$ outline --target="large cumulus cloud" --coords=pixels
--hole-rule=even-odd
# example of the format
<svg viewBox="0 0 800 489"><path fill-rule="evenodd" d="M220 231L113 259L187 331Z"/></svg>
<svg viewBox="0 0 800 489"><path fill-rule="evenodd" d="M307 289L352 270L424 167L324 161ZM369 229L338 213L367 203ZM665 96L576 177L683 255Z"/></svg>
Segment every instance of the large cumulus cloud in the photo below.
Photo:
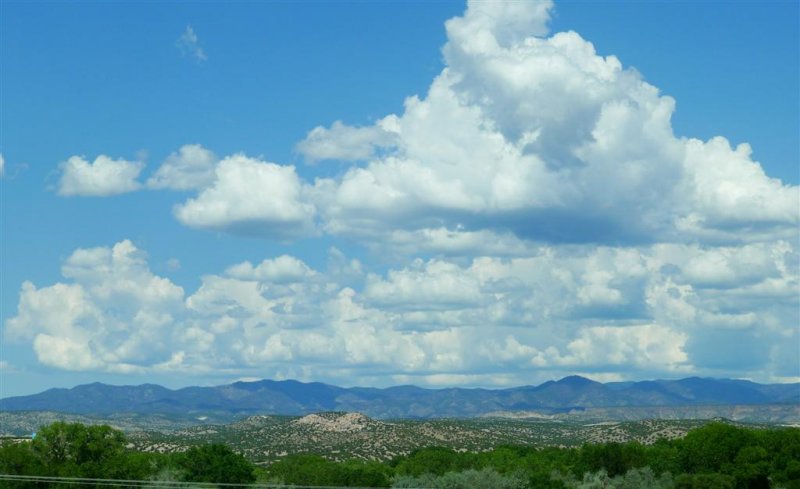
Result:
<svg viewBox="0 0 800 489"><path fill-rule="evenodd" d="M464 16L447 22L448 41L444 48L446 67L434 80L426 96L407 98L404 113L388 115L372 127L349 128L338 121L329 129L316 127L297 148L314 161L328 147L347 146L358 133L362 147L383 147L383 152L351 152L354 157L367 155L365 164L352 167L339 181L331 182L321 210L329 233L380 235L390 242L399 228L411 232L427 229L445 229L452 233L489 230L501 233L511 232L521 239L555 242L645 243L663 241L744 241L793 236L798 223L798 189L766 176L745 143L733 149L722 136L705 141L674 137L670 120L676 103L614 57L598 56L593 45L573 31L544 37L550 2L499 4L471 2ZM345 158L351 153L327 151L332 157Z"/></svg>
<svg viewBox="0 0 800 489"><path fill-rule="evenodd" d="M674 137L671 121L676 102L614 56L600 56L592 43L573 31L548 35L547 25L553 6L550 0L508 3L470 2L463 16L446 21L447 41L443 48L445 67L433 80L425 96L408 96L402 113L386 115L371 126L355 127L340 121L314 128L295 147L311 164L331 158L347 165L338 177L304 181L294 168L237 153L221 160L200 145L186 145L166 160L147 181L150 188L197 191L196 195L175 207L174 214L183 225L284 241L328 232L406 253L525 253L525 242L631 244L667 242L736 243L795 238L800 220L800 189L767 176L745 142L734 147L722 136L705 141ZM133 190L142 186L135 179L142 166L101 156L93 165L74 157L65 165L60 192L65 195L98 195ZM419 242L418 251L407 246L410 241Z"/></svg>
<svg viewBox="0 0 800 489"><path fill-rule="evenodd" d="M184 298L183 289L164 278L154 275L149 269L144 255L127 239L109 248L77 249L62 265L62 276L72 281L39 288L29 281L22 284L17 315L7 321L4 333L7 340L31 342L39 360L43 364L70 370L105 369L124 372L138 370L143 366L157 364L173 345L172 340L162 329L175 321L174 314Z"/></svg>
<svg viewBox="0 0 800 489"><path fill-rule="evenodd" d="M5 340L31 344L41 363L67 370L214 372L287 376L342 382L373 382L412 381L428 383L462 380L483 383L523 383L575 372L598 373L622 379L633 371L652 376L672 376L693 373L746 376L768 381L790 378L796 366L798 287L797 254L787 242L732 248L704 249L694 245L660 245L648 248L540 247L531 256L514 258L478 257L465 264L442 258L420 260L380 273L365 273L362 265L332 249L329 268L317 271L293 256L268 257L257 265L244 261L202 278L200 286L191 294L150 270L144 253L127 240L108 248L77 249L61 267L65 281L46 286L23 283L17 314L6 323Z"/></svg>
<svg viewBox="0 0 800 489"><path fill-rule="evenodd" d="M800 376L799 188L767 176L746 143L734 146L722 136L705 141L674 136L670 120L677 104L616 57L602 55L576 32L548 33L551 1L469 3L464 15L446 22L445 66L424 94L407 97L402 113L386 115L372 125L357 128L338 120L312 129L295 148L311 164L337 159L341 170L336 178L303 179L295 168L240 153L221 158L199 145L184 146L151 175L147 187L194 192L172 209L177 221L190 227L283 241L329 234L359 241L392 264L387 271L373 270L333 249L328 269L315 269L293 255L265 256L260 263L241 262L201 279L201 286L191 294L151 272L142 253L126 240L112 247L77 251L63 265L65 281L43 287L23 283L17 315L5 325L8 339L31 343L42 363L65 369L226 371L355 383L524 383L576 372L619 378L700 374L786 381ZM116 163L113 168L125 169L126 189L138 188L138 167ZM148 287L159 294L133 294L134 287Z"/></svg>

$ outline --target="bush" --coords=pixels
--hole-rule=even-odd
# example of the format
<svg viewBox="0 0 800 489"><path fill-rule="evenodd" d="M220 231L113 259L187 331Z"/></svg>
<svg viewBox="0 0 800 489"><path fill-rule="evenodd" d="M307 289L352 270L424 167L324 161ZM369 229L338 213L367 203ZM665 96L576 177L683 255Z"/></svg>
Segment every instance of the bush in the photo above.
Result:
<svg viewBox="0 0 800 489"><path fill-rule="evenodd" d="M281 481L281 483L314 486L384 487L390 487L391 468L384 464L373 462L350 461L337 463L316 455L293 455L285 458L271 465L268 470L268 479L272 481Z"/></svg>
<svg viewBox="0 0 800 489"><path fill-rule="evenodd" d="M683 474L677 477L675 487L677 489L734 489L735 485L735 481L733 477L724 474L714 473L705 473L703 474Z"/></svg>
<svg viewBox="0 0 800 489"><path fill-rule="evenodd" d="M434 475L441 476L449 472L457 472L472 468L475 468L475 454L462 454L448 448L438 447L431 447L413 451L412 453L396 462L396 473L403 475L409 475L418 476L429 473Z"/></svg>
<svg viewBox="0 0 800 489"><path fill-rule="evenodd" d="M690 431L683 440L679 442L678 447L680 452L679 459L682 470L687 473L709 473L728 472L732 470L735 459L740 450L747 446L757 445L752 431L720 423L711 423L703 427Z"/></svg>
<svg viewBox="0 0 800 489"><path fill-rule="evenodd" d="M232 451L228 446L221 444L211 444L209 445L196 446L177 456L177 467L182 471L184 481L193 482L247 483L255 482L254 466L242 456Z"/></svg>
<svg viewBox="0 0 800 489"><path fill-rule="evenodd" d="M486 468L481 470L470 469L462 472L448 472L440 476L428 473L418 476L401 475L394 479L392 488L417 488L446 489L522 489L528 487L527 482L521 474L502 475L493 469Z"/></svg>
<svg viewBox="0 0 800 489"><path fill-rule="evenodd" d="M658 478L649 467L644 467L630 470L623 475L611 477L604 468L596 472L589 472L585 473L582 480L578 480L571 474L565 477L557 474L553 477L564 482L564 486L570 489L599 489L603 488L616 489L639 489L643 488L654 489L673 489L674 483L671 474L665 473Z"/></svg>

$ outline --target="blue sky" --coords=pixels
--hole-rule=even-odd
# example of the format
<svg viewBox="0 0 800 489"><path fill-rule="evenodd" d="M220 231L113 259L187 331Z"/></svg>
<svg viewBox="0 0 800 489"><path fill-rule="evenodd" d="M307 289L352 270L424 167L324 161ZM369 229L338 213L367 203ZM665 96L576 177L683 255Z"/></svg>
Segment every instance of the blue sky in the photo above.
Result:
<svg viewBox="0 0 800 489"><path fill-rule="evenodd" d="M115 383L212 384L240 378L294 378L350 385L520 385L576 373L603 380L710 375L782 382L800 378L798 259L799 175L798 5L784 2L549 2L477 3L324 2L211 4L3 2L0 20L0 130L2 226L0 296L2 397L96 380Z"/></svg>

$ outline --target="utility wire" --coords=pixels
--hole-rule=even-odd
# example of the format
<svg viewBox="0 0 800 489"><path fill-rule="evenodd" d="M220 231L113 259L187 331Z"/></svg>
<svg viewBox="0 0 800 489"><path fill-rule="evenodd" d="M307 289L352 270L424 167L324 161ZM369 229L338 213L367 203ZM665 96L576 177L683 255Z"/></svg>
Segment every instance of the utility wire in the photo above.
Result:
<svg viewBox="0 0 800 489"><path fill-rule="evenodd" d="M90 484L95 486L134 487L158 487L193 488L197 487L207 489L218 487L234 488L238 487L254 489L384 489L386 488L341 486L319 486L288 484L229 483L203 482L164 481L154 480L126 479L109 479L51 476L36 476L5 474L0 474L0 481L43 482L81 485ZM409 488L413 489L428 489L426 488Z"/></svg>

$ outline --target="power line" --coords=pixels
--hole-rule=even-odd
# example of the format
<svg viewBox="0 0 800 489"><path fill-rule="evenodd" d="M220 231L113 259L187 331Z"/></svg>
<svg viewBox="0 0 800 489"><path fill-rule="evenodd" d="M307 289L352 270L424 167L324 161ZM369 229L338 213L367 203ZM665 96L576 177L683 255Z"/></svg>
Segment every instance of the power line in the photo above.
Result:
<svg viewBox="0 0 800 489"><path fill-rule="evenodd" d="M339 486L319 486L288 484L236 483L166 481L133 479L112 479L48 476L36 476L5 474L0 474L0 481L42 482L83 485L122 487L143 487L186 488L198 488L209 489L217 487L235 488L239 487L254 489L356 489L384 489L386 488ZM427 489L425 488L409 488L413 489Z"/></svg>

